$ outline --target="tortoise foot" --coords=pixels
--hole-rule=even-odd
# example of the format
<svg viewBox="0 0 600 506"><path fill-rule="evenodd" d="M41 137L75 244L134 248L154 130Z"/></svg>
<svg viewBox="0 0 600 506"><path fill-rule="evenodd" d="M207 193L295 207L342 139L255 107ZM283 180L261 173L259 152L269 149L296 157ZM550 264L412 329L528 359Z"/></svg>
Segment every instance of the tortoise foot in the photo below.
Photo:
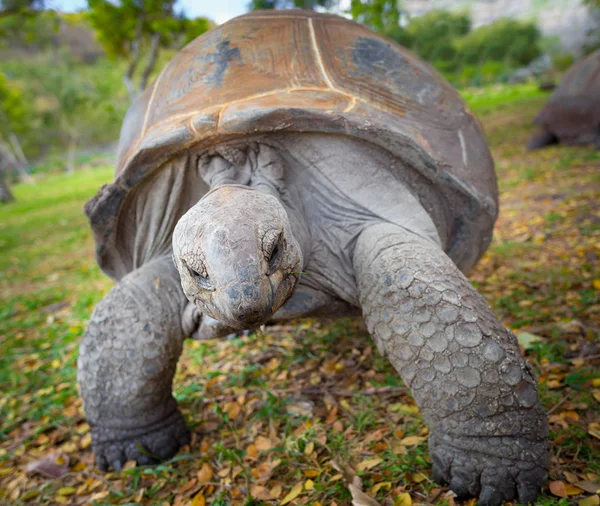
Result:
<svg viewBox="0 0 600 506"><path fill-rule="evenodd" d="M105 472L112 468L116 472L121 470L125 462L133 460L139 465L152 465L168 459L174 456L182 446L189 444L191 440L189 430L183 417L180 412L176 410L170 416L151 426L140 427L131 429L120 429L98 426L92 427L92 433L93 449L99 469Z"/></svg>
<svg viewBox="0 0 600 506"><path fill-rule="evenodd" d="M434 480L441 484L448 484L451 490L457 494L459 498L478 497L478 505L498 506L507 501L517 500L521 504L529 504L534 502L542 486L546 483L549 467L549 449L546 441L533 441L522 438L510 437L458 437L433 433L430 437L430 453L433 466L432 472Z"/></svg>

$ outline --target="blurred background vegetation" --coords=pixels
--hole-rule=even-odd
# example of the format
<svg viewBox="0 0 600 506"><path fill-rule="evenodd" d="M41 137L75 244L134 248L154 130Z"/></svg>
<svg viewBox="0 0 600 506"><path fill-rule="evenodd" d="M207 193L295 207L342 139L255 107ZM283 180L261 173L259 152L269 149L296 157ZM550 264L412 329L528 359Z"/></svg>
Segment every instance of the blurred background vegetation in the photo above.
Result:
<svg viewBox="0 0 600 506"><path fill-rule="evenodd" d="M7 178L27 180L30 172L54 170L73 171L79 159L113 152L122 119L130 103L152 79L177 50L216 24L208 18L188 18L174 0L88 0L87 8L77 13L56 12L42 0L0 0L0 172ZM247 9L304 8L335 11L351 17L412 50L436 67L449 81L459 88L516 82L555 82L560 74L578 57L600 46L600 29L594 31L587 44L575 51L565 52L556 37L543 37L534 20L525 21L511 18L501 18L489 24L474 27L469 11L433 9L420 16L411 16L401 0L352 0L342 5L338 0L251 0ZM596 22L595 28L600 27L600 0L584 0Z"/></svg>

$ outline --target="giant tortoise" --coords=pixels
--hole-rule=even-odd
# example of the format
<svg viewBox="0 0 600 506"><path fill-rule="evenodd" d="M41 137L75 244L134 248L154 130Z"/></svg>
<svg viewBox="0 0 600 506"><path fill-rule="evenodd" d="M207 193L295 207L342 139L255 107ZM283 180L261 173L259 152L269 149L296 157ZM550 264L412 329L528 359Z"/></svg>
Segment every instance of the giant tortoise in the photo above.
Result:
<svg viewBox="0 0 600 506"><path fill-rule="evenodd" d="M146 464L171 457L191 438L172 394L172 380L185 337L219 337L240 329L253 329L267 322L308 316L328 318L361 313L380 353L388 358L412 392L430 428L429 444L434 479L448 483L459 496L478 496L483 505L516 498L527 504L546 480L549 464L546 416L538 398L535 374L521 356L515 336L503 326L463 274L474 266L489 244L498 210L496 175L481 127L452 86L413 54L360 25L340 17L295 10L251 13L230 21L201 36L180 51L129 110L121 132L115 182L106 186L85 206L95 236L98 265L118 283L94 309L81 345L78 376L99 468L119 470L127 459Z"/></svg>
<svg viewBox="0 0 600 506"><path fill-rule="evenodd" d="M538 126L527 145L528 149L535 149L558 143L570 145L585 144L594 144L600 150L600 49L575 63L568 71L544 108L539 112L534 121Z"/></svg>

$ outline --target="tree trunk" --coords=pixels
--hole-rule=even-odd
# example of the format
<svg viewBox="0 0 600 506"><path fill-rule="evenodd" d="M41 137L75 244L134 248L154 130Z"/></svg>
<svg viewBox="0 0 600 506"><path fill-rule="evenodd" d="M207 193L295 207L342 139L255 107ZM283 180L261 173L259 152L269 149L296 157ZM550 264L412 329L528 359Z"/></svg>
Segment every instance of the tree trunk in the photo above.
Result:
<svg viewBox="0 0 600 506"><path fill-rule="evenodd" d="M16 170L18 171L20 180L27 183L33 183L34 181L28 171L28 162L25 156L18 139L16 135L12 131L9 135L9 141L13 151L17 158L19 163L16 166Z"/></svg>
<svg viewBox="0 0 600 506"><path fill-rule="evenodd" d="M150 54L149 59L143 71L140 82L139 87L139 91L140 93L146 88L149 77L156 64L159 52L160 46L160 33L153 33L151 41L151 50Z"/></svg>
<svg viewBox="0 0 600 506"><path fill-rule="evenodd" d="M69 173L73 173L75 170L75 159L77 143L77 137L72 136L69 141L68 149L67 154L67 158L66 171Z"/></svg>
<svg viewBox="0 0 600 506"><path fill-rule="evenodd" d="M141 47L140 49L143 33L142 31L143 27L143 18L139 15L137 24L135 37L132 43L132 51L129 65L123 79L128 91L128 95L132 103L138 95L133 82L133 77L140 59Z"/></svg>
<svg viewBox="0 0 600 506"><path fill-rule="evenodd" d="M8 184L7 178L5 172L0 173L0 203L11 202L15 200L13 195Z"/></svg>

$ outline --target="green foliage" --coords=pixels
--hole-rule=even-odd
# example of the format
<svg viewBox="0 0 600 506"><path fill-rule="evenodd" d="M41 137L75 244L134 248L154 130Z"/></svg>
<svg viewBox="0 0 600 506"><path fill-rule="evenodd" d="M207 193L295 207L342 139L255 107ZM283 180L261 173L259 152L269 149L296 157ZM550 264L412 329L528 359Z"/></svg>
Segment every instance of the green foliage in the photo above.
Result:
<svg viewBox="0 0 600 506"><path fill-rule="evenodd" d="M354 20L358 21L370 27L379 33L386 34L397 40L401 32L399 29L402 13L399 0L351 0L350 12Z"/></svg>
<svg viewBox="0 0 600 506"><path fill-rule="evenodd" d="M110 56L128 58L134 50L134 42L148 43L149 39L155 34L159 34L161 47L179 47L205 32L214 26L212 22L205 18L189 19L182 14L176 14L173 8L174 1L168 0L153 0L141 2L134 0L122 0L118 2L113 2L106 0L88 0L89 11L88 20L97 34L99 42Z"/></svg>
<svg viewBox="0 0 600 506"><path fill-rule="evenodd" d="M454 41L458 38L467 34L471 28L471 22L468 14L437 10L433 10L423 15L412 19L405 29L411 40L410 48L427 61L436 62L438 67L448 70L456 67L459 62L459 56Z"/></svg>
<svg viewBox="0 0 600 506"><path fill-rule="evenodd" d="M0 81L0 108L9 119L9 129L18 135L28 158L64 149L72 142L85 145L97 145L115 140L128 102L121 78L124 66L115 64L104 58L99 60L92 66L76 63L65 54L43 53L36 58L1 62L0 70L11 77L9 95L2 94L2 81Z"/></svg>
<svg viewBox="0 0 600 506"><path fill-rule="evenodd" d="M456 41L456 47L461 56L462 61L467 64L480 65L487 61L503 61L512 66L516 67L526 65L540 54L540 33L537 27L533 24L510 19L501 19L493 23L477 28Z"/></svg>
<svg viewBox="0 0 600 506"><path fill-rule="evenodd" d="M26 129L28 112L27 104L23 99L22 92L17 88L16 84L7 78L4 73L0 72L0 136L5 136L12 132L18 135L22 133Z"/></svg>

